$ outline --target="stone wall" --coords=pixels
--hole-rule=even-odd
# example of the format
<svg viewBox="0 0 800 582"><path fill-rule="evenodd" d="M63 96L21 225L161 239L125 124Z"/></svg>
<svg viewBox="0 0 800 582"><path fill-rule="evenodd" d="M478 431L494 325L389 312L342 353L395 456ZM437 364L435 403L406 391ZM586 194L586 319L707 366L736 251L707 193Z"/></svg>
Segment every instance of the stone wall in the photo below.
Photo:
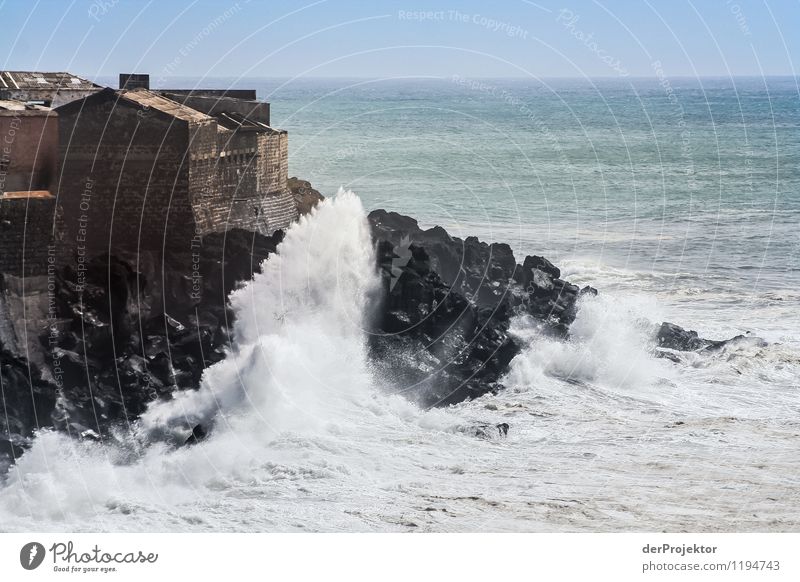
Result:
<svg viewBox="0 0 800 582"><path fill-rule="evenodd" d="M216 190L211 191L205 190L202 196L193 195L199 235L239 228L259 232L268 236L278 229L285 229L298 215L293 199L286 186L288 178L288 141L286 132L233 132L221 128L218 139L219 161L208 166L217 170Z"/></svg>
<svg viewBox="0 0 800 582"><path fill-rule="evenodd" d="M259 182L257 158L258 154L257 141L257 134L246 132L227 132L221 132L220 147L220 158L218 166L218 194L227 203L238 198L254 197L259 193L258 186Z"/></svg>
<svg viewBox="0 0 800 582"><path fill-rule="evenodd" d="M72 106L59 110L62 166L58 192L64 211L67 244L73 244L79 257L83 246L89 255L121 250L162 250L165 244L185 243L188 248L194 235L193 214L189 199L190 169L190 134L197 137L198 151L205 147L213 128L190 124L157 111L144 109L128 102L101 94L86 102L82 111ZM197 173L194 180L203 180L202 173Z"/></svg>
<svg viewBox="0 0 800 582"><path fill-rule="evenodd" d="M189 189L194 199L214 195L217 189L217 166L219 158L218 131L215 123L209 124L198 124L193 127L192 139L189 144Z"/></svg>
<svg viewBox="0 0 800 582"><path fill-rule="evenodd" d="M291 224L298 219L298 210L293 196L288 190L278 193L264 195L261 199L261 218L255 226L254 230L257 230L267 236L279 229L286 229Z"/></svg>
<svg viewBox="0 0 800 582"><path fill-rule="evenodd" d="M161 111L142 107L109 91L94 96L82 103L59 108L62 168L58 190L67 228L66 241L74 243L79 258L82 245L91 256L110 251L186 251L194 248L204 235L239 227L268 235L280 228L286 228L298 215L286 185L288 177L288 141L286 132L245 129L234 131L220 126L214 118L201 116L202 120L180 120Z"/></svg>
<svg viewBox="0 0 800 582"><path fill-rule="evenodd" d="M288 172L288 134L284 131L276 131L272 133L262 133L258 135L258 170L259 182L257 188L260 193L276 193L287 190Z"/></svg>

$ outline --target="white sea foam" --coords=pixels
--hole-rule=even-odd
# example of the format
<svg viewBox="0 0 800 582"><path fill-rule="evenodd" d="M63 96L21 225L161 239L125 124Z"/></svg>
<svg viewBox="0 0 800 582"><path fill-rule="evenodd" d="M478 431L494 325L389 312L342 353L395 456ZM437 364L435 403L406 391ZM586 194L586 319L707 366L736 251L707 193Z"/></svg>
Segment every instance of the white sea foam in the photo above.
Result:
<svg viewBox="0 0 800 582"><path fill-rule="evenodd" d="M523 531L639 529L796 529L800 524L797 507L764 499L790 499L796 492L798 394L796 382L800 370L796 349L744 341L712 355L685 355L679 365L652 355L652 335L664 307L645 293L606 293L582 300L568 342L546 338L521 321L515 330L528 346L515 358L505 382L509 389L443 410L422 411L404 398L382 394L365 353L364 309L377 282L369 232L361 202L351 193L342 192L289 230L285 239L254 280L230 297L237 316L234 347L227 358L207 371L199 389L151 407L141 418L137 434L114 445L77 441L53 432L42 431L11 471L0 493L0 530L209 531L403 531ZM457 427L504 422L512 426L507 438L478 439ZM213 428L208 438L194 446L174 448L167 442L184 439L196 422Z"/></svg>
<svg viewBox="0 0 800 582"><path fill-rule="evenodd" d="M273 434L288 430L307 430L332 422L355 400L367 397L371 390L364 346L363 322L368 296L376 290L377 279L369 229L360 200L351 192L340 191L338 195L289 230L277 253L264 263L262 271L247 285L232 294L230 300L237 317L234 332L234 352L225 360L206 371L199 391L181 393L174 400L152 407L141 418L141 428L146 433L157 432L164 426L190 428L198 423L209 423L222 414L221 422L229 423L241 413L261 425L259 430Z"/></svg>
<svg viewBox="0 0 800 582"><path fill-rule="evenodd" d="M602 294L598 297L586 296L580 300L578 316L570 328L570 337L568 341L539 336L535 330L528 329L523 319L515 331L528 342L528 347L513 361L510 381L515 384L526 384L526 375L531 374L535 377L545 374L569 380L594 382L612 389L642 391L665 371L651 356L654 331L652 316L653 304L642 298L621 298Z"/></svg>
<svg viewBox="0 0 800 582"><path fill-rule="evenodd" d="M277 253L267 260L252 282L231 294L231 304L237 315L234 348L226 359L205 371L199 390L180 393L172 400L153 405L142 415L129 447L76 442L55 432L40 432L31 450L20 458L0 496L0 515L76 524L95 516L101 524L107 514L146 508L192 505L207 489L216 490L238 482L263 482L301 475L312 479L350 472L348 467L326 459L346 450L353 434L370 434L372 423L441 427L454 423L438 412L425 413L398 397L385 397L375 390L366 361L364 323L367 302L378 281L368 224L360 200L351 192L341 191L289 230ZM198 422L215 430L201 445L174 450L152 441L165 438L183 441Z"/></svg>

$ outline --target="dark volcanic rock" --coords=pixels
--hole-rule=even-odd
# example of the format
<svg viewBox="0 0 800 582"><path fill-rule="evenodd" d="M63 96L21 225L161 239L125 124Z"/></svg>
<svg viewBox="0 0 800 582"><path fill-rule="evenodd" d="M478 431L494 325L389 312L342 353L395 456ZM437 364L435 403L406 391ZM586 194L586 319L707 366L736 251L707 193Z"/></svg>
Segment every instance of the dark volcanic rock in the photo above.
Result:
<svg viewBox="0 0 800 582"><path fill-rule="evenodd" d="M656 355L676 360L670 353L662 350L684 351L682 352L697 351L711 352L720 350L727 345L747 338L763 345L767 345L763 340L754 336L738 335L732 338L718 341L700 338L697 332L692 330L687 330L675 324L663 322L655 335L657 347L662 349L656 351Z"/></svg>
<svg viewBox="0 0 800 582"><path fill-rule="evenodd" d="M667 322L663 322L656 335L656 342L659 347L681 351L694 351L708 346L710 342L699 337L697 332L692 330L687 330L677 325Z"/></svg>
<svg viewBox="0 0 800 582"><path fill-rule="evenodd" d="M307 214L320 202L324 199L321 193L314 189L308 181L302 180L295 177L290 177L287 182L287 186L293 195L298 211L301 216Z"/></svg>
<svg viewBox="0 0 800 582"><path fill-rule="evenodd" d="M248 231L235 230L206 237L193 253L171 253L166 256L100 257L89 262L79 287L77 273L69 268L58 273L55 298L57 324L41 338L46 367L43 374L6 351L2 353L3 385L10 413L8 425L0 420L0 438L22 442L38 427L54 427L85 438L106 437L112 425L132 423L153 399L170 398L174 390L198 388L204 368L224 358L230 342L228 330L234 319L226 301L233 288L252 278L260 263L277 247L283 235L279 232L269 238ZM8 451L12 445L0 443L0 451Z"/></svg>
<svg viewBox="0 0 800 582"><path fill-rule="evenodd" d="M521 347L509 332L512 316L527 315L540 321L545 332L564 336L576 313L580 288L560 279L560 270L542 257L528 257L519 266L509 246L501 243L487 244L472 236L464 240L450 236L441 226L422 231L415 219L378 209L369 215L384 285L383 303L378 312L375 331L370 338L371 353L386 371L386 381L394 384L397 390L410 395L426 405L445 405L476 397L500 388L499 381Z"/></svg>
<svg viewBox="0 0 800 582"><path fill-rule="evenodd" d="M480 423L478 424L458 427L455 429L459 432L485 440L490 440L496 437L507 437L510 426L506 423L502 423L495 425L491 425L484 423Z"/></svg>
<svg viewBox="0 0 800 582"><path fill-rule="evenodd" d="M51 417L55 409L56 401L56 393L52 384L42 379L40 371L34 366L29 366L27 362L0 347L0 387L2 387L2 410L0 410L0 476L5 468L24 451L34 430L41 427L51 426Z"/></svg>
<svg viewBox="0 0 800 582"><path fill-rule="evenodd" d="M204 369L226 357L233 317L228 304L229 292L249 279L282 240L282 232L269 237L235 229L227 233L207 236L190 250L167 249L166 253L98 257L88 262L82 274L68 267L56 273L53 326L40 336L44 363L41 372L10 352L2 351L2 379L9 420L0 417L0 462L6 462L23 449L37 427L53 427L81 438L106 439L115 427L128 428L154 399L170 399L175 391L197 389ZM546 333L564 334L575 316L579 288L561 279L559 270L543 257L528 257L518 265L509 245L452 237L441 227L422 230L413 218L378 210L370 215L384 291L374 308L375 322L369 344L376 370L399 390L427 405L447 405L500 389L499 382L521 347L509 330L514 315L532 315ZM295 191L311 201L320 199L307 182L295 181ZM188 442L197 442L205 436L204 427L196 427Z"/></svg>

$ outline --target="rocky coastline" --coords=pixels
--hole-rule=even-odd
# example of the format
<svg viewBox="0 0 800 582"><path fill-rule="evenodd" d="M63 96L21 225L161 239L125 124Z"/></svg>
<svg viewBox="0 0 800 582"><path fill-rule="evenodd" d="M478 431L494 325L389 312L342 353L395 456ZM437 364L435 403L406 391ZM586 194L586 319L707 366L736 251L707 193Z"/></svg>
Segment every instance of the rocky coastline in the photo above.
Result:
<svg viewBox="0 0 800 582"><path fill-rule="evenodd" d="M231 291L251 278L263 260L275 251L284 236L280 231L268 237L241 229L203 238L202 251L151 258L139 256L101 256L89 263L81 289L74 284L76 273L68 268L58 271L55 287L56 322L41 332L39 357L25 357L0 344L0 375L6 414L0 417L0 473L25 451L37 429L52 428L80 438L102 440L129 429L151 401L170 398L176 391L197 389L204 369L225 358L231 344L230 331L234 316L226 300ZM590 286L581 288L561 278L561 271L543 256L527 256L519 263L508 244L452 237L441 226L423 230L414 218L376 209L369 216L383 292L371 310L368 349L382 382L424 407L446 406L502 389L501 380L522 346L511 330L513 318L526 316L546 334L569 341L569 325L575 320L581 297L599 292ZM653 332L653 353L668 357L671 352L713 350L725 344L708 340L666 321ZM297 204L306 213L323 197L307 182L292 178L290 184ZM205 435L203 427L195 427L192 443ZM187 275L187 263L198 276Z"/></svg>

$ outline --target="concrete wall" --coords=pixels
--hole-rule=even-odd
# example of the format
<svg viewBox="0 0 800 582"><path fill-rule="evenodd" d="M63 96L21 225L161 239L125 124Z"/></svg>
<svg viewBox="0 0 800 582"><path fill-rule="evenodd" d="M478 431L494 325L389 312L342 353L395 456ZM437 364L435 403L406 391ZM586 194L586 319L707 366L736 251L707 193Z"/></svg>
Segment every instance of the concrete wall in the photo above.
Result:
<svg viewBox="0 0 800 582"><path fill-rule="evenodd" d="M0 194L7 192L37 190L52 191L56 177L58 156L58 124L56 114L48 111L0 111Z"/></svg>

